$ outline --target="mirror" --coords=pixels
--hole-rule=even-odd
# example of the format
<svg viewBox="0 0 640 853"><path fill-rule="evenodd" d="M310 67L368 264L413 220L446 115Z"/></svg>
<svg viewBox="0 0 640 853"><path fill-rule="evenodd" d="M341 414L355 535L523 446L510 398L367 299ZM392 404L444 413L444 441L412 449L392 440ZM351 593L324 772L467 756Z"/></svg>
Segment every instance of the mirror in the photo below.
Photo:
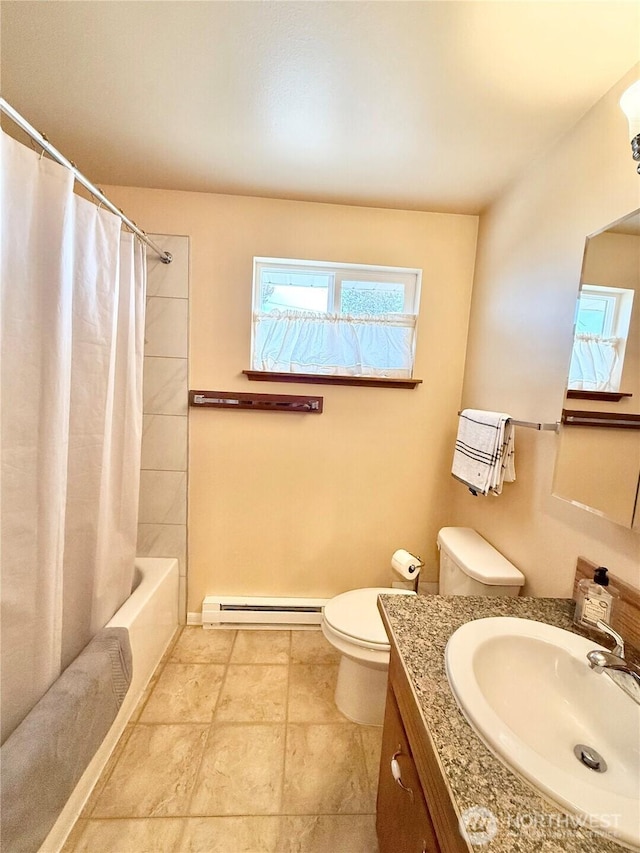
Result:
<svg viewBox="0 0 640 853"><path fill-rule="evenodd" d="M553 495L624 526L640 531L640 422L633 423L634 416L640 419L640 376L640 210L586 239L576 314L573 348L564 405L565 417L561 430L554 474ZM599 420L601 425L571 425L566 417L569 410L573 416L570 420ZM627 422L624 427L616 424L615 416Z"/></svg>

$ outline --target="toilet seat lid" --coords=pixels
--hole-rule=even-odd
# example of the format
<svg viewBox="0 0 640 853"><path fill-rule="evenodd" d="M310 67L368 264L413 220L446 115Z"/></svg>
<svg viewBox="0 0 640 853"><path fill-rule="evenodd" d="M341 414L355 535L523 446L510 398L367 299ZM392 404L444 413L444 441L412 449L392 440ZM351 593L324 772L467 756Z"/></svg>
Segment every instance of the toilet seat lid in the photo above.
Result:
<svg viewBox="0 0 640 853"><path fill-rule="evenodd" d="M324 608L324 618L327 624L343 635L375 645L388 648L389 644L382 620L377 608L377 599L379 594L416 595L413 591L388 588L363 588L349 591L338 595L329 601Z"/></svg>

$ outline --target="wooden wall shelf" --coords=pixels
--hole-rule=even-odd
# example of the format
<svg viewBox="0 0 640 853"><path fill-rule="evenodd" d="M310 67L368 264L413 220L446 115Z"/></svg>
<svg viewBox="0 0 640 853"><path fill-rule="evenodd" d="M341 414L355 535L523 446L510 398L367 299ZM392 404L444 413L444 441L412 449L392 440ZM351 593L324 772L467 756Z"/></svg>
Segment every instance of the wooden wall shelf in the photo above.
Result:
<svg viewBox="0 0 640 853"><path fill-rule="evenodd" d="M189 390L189 406L200 408L222 408L226 409L296 413L305 413L320 414L323 410L323 397L295 395L282 395L219 391Z"/></svg>
<svg viewBox="0 0 640 853"><path fill-rule="evenodd" d="M412 389L417 387L424 380L411 378L402 379L358 376L288 373L251 370L242 370L249 380L309 384L321 384L375 387Z"/></svg>

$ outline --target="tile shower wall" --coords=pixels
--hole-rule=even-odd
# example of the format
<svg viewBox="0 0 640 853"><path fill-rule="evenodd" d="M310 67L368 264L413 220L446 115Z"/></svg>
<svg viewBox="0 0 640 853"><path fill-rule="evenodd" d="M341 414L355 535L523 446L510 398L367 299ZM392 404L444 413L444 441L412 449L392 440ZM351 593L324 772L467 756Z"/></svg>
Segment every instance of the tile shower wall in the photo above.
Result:
<svg viewBox="0 0 640 853"><path fill-rule="evenodd" d="M180 618L184 623L186 610L187 548L186 524L187 520L188 358L189 237L150 235L156 244L173 255L173 263L166 265L152 255L148 255L148 270L143 391L143 429L137 554L141 556L176 557L180 565Z"/></svg>

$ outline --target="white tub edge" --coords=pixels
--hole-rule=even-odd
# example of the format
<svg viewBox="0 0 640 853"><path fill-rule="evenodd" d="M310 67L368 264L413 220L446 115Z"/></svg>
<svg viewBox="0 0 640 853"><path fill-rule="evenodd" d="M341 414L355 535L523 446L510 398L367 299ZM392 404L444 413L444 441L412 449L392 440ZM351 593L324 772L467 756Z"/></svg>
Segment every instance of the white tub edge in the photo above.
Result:
<svg viewBox="0 0 640 853"><path fill-rule="evenodd" d="M143 575L142 581L108 623L108 627L128 627L133 655L133 675L131 685L118 714L104 740L83 774L58 818L37 853L59 853L90 795L98 779L126 726L179 624L178 611L179 565L176 558L145 558L136 558L136 567Z"/></svg>

